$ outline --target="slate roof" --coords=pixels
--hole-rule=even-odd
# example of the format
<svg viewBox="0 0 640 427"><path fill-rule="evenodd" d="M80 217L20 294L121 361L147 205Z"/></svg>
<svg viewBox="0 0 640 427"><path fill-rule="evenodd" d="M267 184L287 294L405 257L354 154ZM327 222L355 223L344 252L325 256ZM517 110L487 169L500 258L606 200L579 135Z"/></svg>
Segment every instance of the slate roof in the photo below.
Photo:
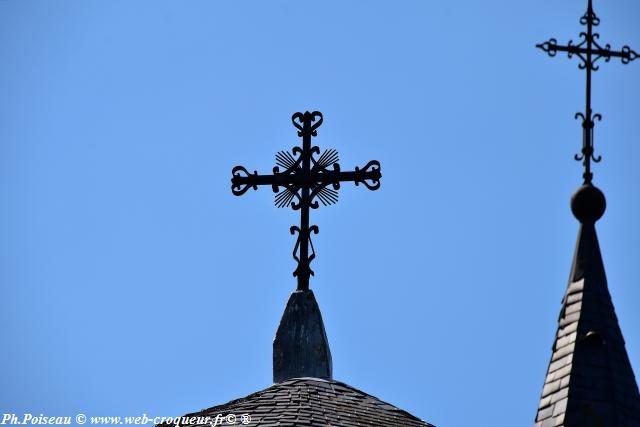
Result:
<svg viewBox="0 0 640 427"><path fill-rule="evenodd" d="M580 228L568 287L562 303L557 332L537 414L535 427L566 426L575 427L640 427L640 396L632 368L625 348L625 344L608 288L603 264L595 228L595 220L583 222Z"/></svg>
<svg viewBox="0 0 640 427"><path fill-rule="evenodd" d="M239 399L195 413L186 415L186 417L198 417L234 414L238 420L235 425L241 426L240 417L243 413L251 416L250 427L326 426L339 427L361 427L365 426L378 427L418 427L433 426L390 404L380 400L348 385L340 382L315 378L297 378L281 382L243 398Z"/></svg>

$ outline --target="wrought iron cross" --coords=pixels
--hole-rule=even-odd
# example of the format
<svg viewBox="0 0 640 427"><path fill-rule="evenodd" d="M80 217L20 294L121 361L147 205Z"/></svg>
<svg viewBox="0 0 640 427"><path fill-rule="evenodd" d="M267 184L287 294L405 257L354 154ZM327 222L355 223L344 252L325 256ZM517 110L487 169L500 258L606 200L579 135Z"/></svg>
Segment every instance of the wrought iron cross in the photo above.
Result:
<svg viewBox="0 0 640 427"><path fill-rule="evenodd" d="M601 160L601 156L594 156L594 121L603 118L600 114L593 114L591 107L591 72L600 69L596 62L603 57L606 63L613 57L620 58L623 64L627 64L640 56L626 45L619 51L612 51L609 43L602 47L597 41L600 35L593 32L593 27L599 26L600 20L593 11L592 0L588 0L587 12L580 19L580 24L587 27L587 31L579 33L582 41L575 46L571 39L566 46L558 45L556 39L552 38L547 41L535 46L547 52L549 56L554 56L559 52L567 52L569 59L575 54L580 60L579 69L586 69L586 104L584 113L576 113L575 118L581 118L583 131L583 146L581 155L575 154L575 160L583 162L584 170L583 176L585 184L590 184L593 177L591 170L591 160L597 163Z"/></svg>
<svg viewBox="0 0 640 427"><path fill-rule="evenodd" d="M293 258L299 263L292 275L298 279L297 290L308 290L310 276L315 274L309 265L316 256L311 239L311 233L317 234L319 230L316 225L309 225L309 209L317 209L319 205L318 200L325 206L338 202L338 190L341 182L352 181L357 185L361 183L371 190L377 190L380 186L381 171L379 162L374 160L369 162L361 169L356 167L354 171L340 171L338 152L333 149L327 149L321 155L318 147L312 145L311 138L317 136L317 129L323 122L323 115L318 111L302 113L298 112L292 115L292 123L298 130L297 135L302 138L302 147L294 146L291 152L281 151L276 154L276 164L271 175L258 175L256 170L252 174L242 166L237 166L232 169L232 193L237 196L244 194L250 188L256 189L261 185L270 185L275 195L275 205L279 208L291 206L293 210L300 210L300 226L291 226L290 233L298 235L293 252Z"/></svg>

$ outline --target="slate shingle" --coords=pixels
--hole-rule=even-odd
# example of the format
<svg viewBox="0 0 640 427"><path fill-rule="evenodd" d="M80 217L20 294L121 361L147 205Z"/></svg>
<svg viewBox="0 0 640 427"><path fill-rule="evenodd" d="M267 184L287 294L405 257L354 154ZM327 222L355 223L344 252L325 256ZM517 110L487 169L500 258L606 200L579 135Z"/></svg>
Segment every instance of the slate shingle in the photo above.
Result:
<svg viewBox="0 0 640 427"><path fill-rule="evenodd" d="M433 427L432 425L417 418L407 412L367 394L346 384L340 382L315 378L297 378L275 384L266 389L227 403L187 415L185 417L201 417L234 414L238 417L237 426L242 426L238 418L243 414L251 415L250 427L266 427L270 426L285 427L302 426L323 427L327 426L336 427Z"/></svg>

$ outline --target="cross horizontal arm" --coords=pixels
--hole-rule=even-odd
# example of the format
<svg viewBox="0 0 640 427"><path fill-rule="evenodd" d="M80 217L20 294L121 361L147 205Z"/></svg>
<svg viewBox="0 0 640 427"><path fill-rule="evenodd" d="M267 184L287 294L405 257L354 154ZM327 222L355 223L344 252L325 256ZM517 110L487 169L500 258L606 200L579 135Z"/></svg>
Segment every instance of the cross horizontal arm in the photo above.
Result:
<svg viewBox="0 0 640 427"><path fill-rule="evenodd" d="M311 187L318 184L326 184L344 182L364 183L369 189L377 189L381 176L379 164L376 160L368 163L363 170L357 168L354 171L326 170L319 171L308 174L296 173L282 173L259 175L255 172L251 175L244 167L236 166L232 171L232 190L235 195L242 195L251 187L257 190L257 186L271 185L276 192L279 186L293 185L299 187ZM368 184L367 181L372 181L374 184ZM247 175L240 175L241 171Z"/></svg>
<svg viewBox="0 0 640 427"><path fill-rule="evenodd" d="M613 51L601 48L595 49L590 49L573 45L563 46L565 45L558 45L546 42L535 46L549 52L567 52L573 54L585 54L590 53L593 55L607 57L617 57L629 60L633 60L637 55L633 50L627 49L620 51Z"/></svg>
<svg viewBox="0 0 640 427"><path fill-rule="evenodd" d="M232 171L233 174L232 179L232 189L238 189L243 186L254 187L260 185L281 185L286 183L290 183L291 174L278 174L258 175L256 171L250 175L244 167L236 166ZM248 174L246 175L241 175L237 172L241 170Z"/></svg>
<svg viewBox="0 0 640 427"><path fill-rule="evenodd" d="M567 52L569 57L576 55L583 61L579 68L587 68L590 70L596 70L599 68L594 64L601 58L608 62L612 57L616 58L620 58L623 64L627 64L640 57L640 55L628 46L624 45L620 51L612 51L608 44L604 47L600 46L595 40L596 33L592 35L583 33L581 35L586 38L581 44L573 45L570 41L568 45L558 45L556 39L553 38L543 43L535 45L550 56L554 56L559 52Z"/></svg>
<svg viewBox="0 0 640 427"><path fill-rule="evenodd" d="M335 181L342 182L354 181L357 184L361 182L370 181L379 181L381 177L381 173L380 170L364 171L357 170L355 171L337 172L337 178L333 172L326 172L327 178L325 181L330 183Z"/></svg>

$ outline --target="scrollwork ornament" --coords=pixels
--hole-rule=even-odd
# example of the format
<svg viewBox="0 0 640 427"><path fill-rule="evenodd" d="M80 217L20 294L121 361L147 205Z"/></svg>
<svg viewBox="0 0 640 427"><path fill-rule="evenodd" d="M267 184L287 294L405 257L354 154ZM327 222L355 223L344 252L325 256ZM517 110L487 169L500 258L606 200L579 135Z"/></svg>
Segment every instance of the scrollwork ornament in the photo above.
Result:
<svg viewBox="0 0 640 427"><path fill-rule="evenodd" d="M537 47L541 49L547 53L549 57L554 57L557 53L557 40L554 38L552 38L547 41L537 45ZM569 43L571 46L571 41Z"/></svg>
<svg viewBox="0 0 640 427"><path fill-rule="evenodd" d="M361 171L358 167L355 168L356 176L355 184L357 185L361 183L366 186L369 190L376 191L380 186L380 162L374 160L367 163Z"/></svg>
<svg viewBox="0 0 640 427"><path fill-rule="evenodd" d="M237 166L232 169L232 193L237 196L239 196L243 194L251 188L255 190L258 188L256 184L249 181L249 178L258 176L257 170L252 174L245 168L241 166Z"/></svg>
<svg viewBox="0 0 640 427"><path fill-rule="evenodd" d="M590 24L593 26L598 26L600 23L600 19L590 7L589 7L587 11L580 19L580 24L586 26Z"/></svg>
<svg viewBox="0 0 640 427"><path fill-rule="evenodd" d="M640 55L630 48L629 46L625 45L621 50L621 51L623 55L621 57L621 61L623 64L627 64L633 61L639 57Z"/></svg>

